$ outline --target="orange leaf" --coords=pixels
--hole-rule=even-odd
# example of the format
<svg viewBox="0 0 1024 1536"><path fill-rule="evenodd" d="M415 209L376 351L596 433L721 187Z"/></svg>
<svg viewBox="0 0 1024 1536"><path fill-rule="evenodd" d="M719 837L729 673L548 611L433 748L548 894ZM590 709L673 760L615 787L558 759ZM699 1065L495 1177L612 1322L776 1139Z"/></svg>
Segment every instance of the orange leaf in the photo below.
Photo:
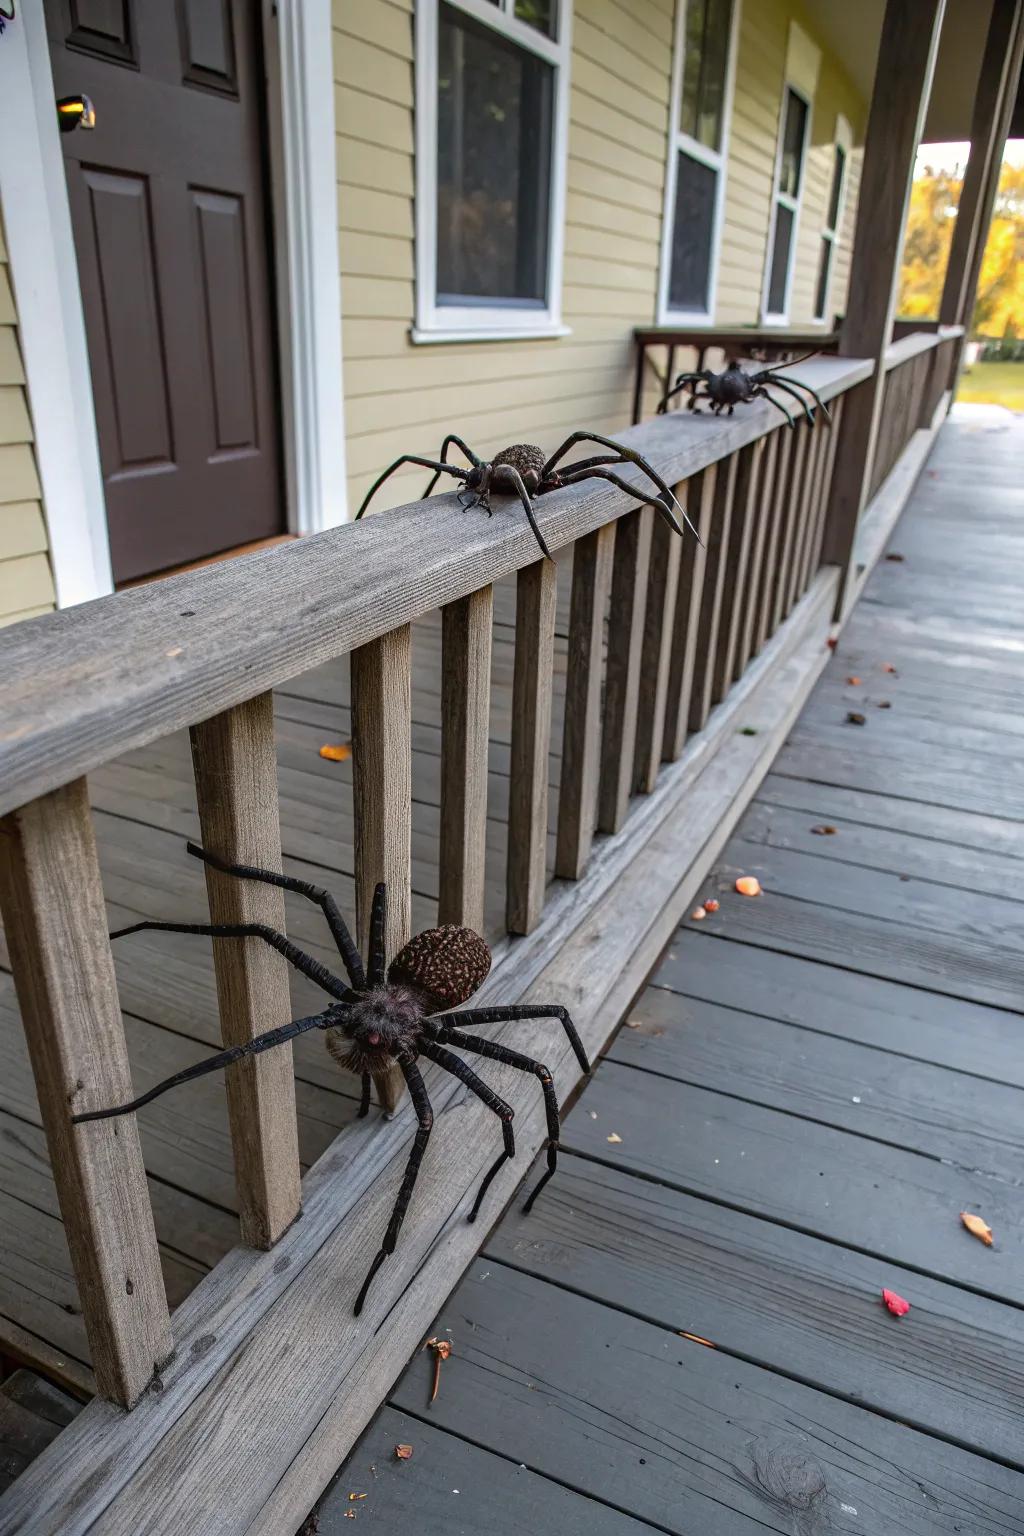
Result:
<svg viewBox="0 0 1024 1536"><path fill-rule="evenodd" d="M815 826L810 829L813 834L826 836L835 835L838 829L833 825L829 824L821 824Z"/></svg>
<svg viewBox="0 0 1024 1536"><path fill-rule="evenodd" d="M706 917L706 912L703 907L699 907L690 913L691 920L696 921L703 921Z"/></svg>
<svg viewBox="0 0 1024 1536"><path fill-rule="evenodd" d="M744 876L737 879L735 883L735 888L738 893L744 896L753 897L760 895L762 888L757 878L752 876Z"/></svg>
<svg viewBox="0 0 1024 1536"><path fill-rule="evenodd" d="M395 1446L394 1454L398 1460L408 1460L412 1458L413 1454L413 1449L412 1445L406 1444L399 1444Z"/></svg>
<svg viewBox="0 0 1024 1536"><path fill-rule="evenodd" d="M720 905L718 899L710 898L703 903L704 909L707 913L714 913L718 911Z"/></svg>
<svg viewBox="0 0 1024 1536"><path fill-rule="evenodd" d="M988 1224L978 1215L966 1212L961 1212L961 1221L968 1231L987 1246L993 1246L993 1236L992 1231Z"/></svg>
<svg viewBox="0 0 1024 1536"><path fill-rule="evenodd" d="M885 1305L891 1313L898 1317L906 1315L910 1309L910 1303L896 1293L891 1290L883 1288L881 1294Z"/></svg>
<svg viewBox="0 0 1024 1536"><path fill-rule="evenodd" d="M858 687L862 685L862 680L859 676L851 675L846 678L846 682L848 686Z"/></svg>
<svg viewBox="0 0 1024 1536"><path fill-rule="evenodd" d="M700 1336L685 1331L679 1330L678 1336L713 1350L717 1347L714 1343Z"/></svg>
<svg viewBox="0 0 1024 1536"><path fill-rule="evenodd" d="M336 762L343 762L349 759L352 754L351 743L340 743L338 744L324 744L319 750L319 756L324 759Z"/></svg>

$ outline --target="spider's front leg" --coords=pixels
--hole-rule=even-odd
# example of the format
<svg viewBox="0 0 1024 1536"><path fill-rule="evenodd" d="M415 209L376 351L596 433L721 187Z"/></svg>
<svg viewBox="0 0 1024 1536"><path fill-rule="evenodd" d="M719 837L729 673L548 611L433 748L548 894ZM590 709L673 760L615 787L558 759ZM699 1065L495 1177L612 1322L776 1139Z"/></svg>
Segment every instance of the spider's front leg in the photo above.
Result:
<svg viewBox="0 0 1024 1536"><path fill-rule="evenodd" d="M462 439L453 433L449 433L443 440L438 463L444 466L448 466L447 454L450 447L454 446L460 449L473 467L480 467L481 461ZM434 473L421 499L427 499L431 494L439 479L443 469L437 468Z"/></svg>
<svg viewBox="0 0 1024 1536"><path fill-rule="evenodd" d="M364 498L354 520L360 520L376 492L387 479L405 464L412 464L431 469L439 473L447 473L462 481L468 478L470 471L449 463L414 454L406 454L401 456L379 475Z"/></svg>

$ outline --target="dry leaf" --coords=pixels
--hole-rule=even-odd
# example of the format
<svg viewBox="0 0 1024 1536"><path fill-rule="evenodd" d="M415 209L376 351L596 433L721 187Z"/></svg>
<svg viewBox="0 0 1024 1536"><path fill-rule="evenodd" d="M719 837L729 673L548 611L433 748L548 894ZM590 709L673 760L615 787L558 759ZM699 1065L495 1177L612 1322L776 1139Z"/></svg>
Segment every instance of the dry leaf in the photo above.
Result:
<svg viewBox="0 0 1024 1536"><path fill-rule="evenodd" d="M905 557L900 553L891 552L885 555L885 560L892 562L903 562Z"/></svg>
<svg viewBox="0 0 1024 1536"><path fill-rule="evenodd" d="M887 663L883 663L881 668L884 673L896 676L898 675L897 669L893 664Z"/></svg>
<svg viewBox="0 0 1024 1536"><path fill-rule="evenodd" d="M735 889L741 895L749 897L755 897L761 894L761 885L757 878L752 876L744 876L737 879L735 883Z"/></svg>
<svg viewBox="0 0 1024 1536"><path fill-rule="evenodd" d="M713 1350L717 1347L714 1343L700 1336L685 1331L679 1330L678 1336Z"/></svg>
<svg viewBox="0 0 1024 1536"><path fill-rule="evenodd" d="M906 1315L910 1309L910 1303L896 1293L891 1290L883 1288L881 1294L885 1305L892 1314L898 1317Z"/></svg>
<svg viewBox="0 0 1024 1536"><path fill-rule="evenodd" d="M172 659L182 654L183 647L179 646L175 646L165 653L167 658Z"/></svg>
<svg viewBox="0 0 1024 1536"><path fill-rule="evenodd" d="M699 907L691 912L690 916L692 921L703 921L707 915L703 907Z"/></svg>
<svg viewBox="0 0 1024 1536"><path fill-rule="evenodd" d="M866 725L866 718L862 713L851 711L846 714L846 723L861 726Z"/></svg>
<svg viewBox="0 0 1024 1536"><path fill-rule="evenodd" d="M394 1451L396 1459L406 1461L412 1458L413 1454L413 1447L409 1444L396 1444Z"/></svg>
<svg viewBox="0 0 1024 1536"><path fill-rule="evenodd" d="M348 1519L353 1520L357 1518L355 1510L350 1510L343 1513L343 1517Z"/></svg>
<svg viewBox="0 0 1024 1536"><path fill-rule="evenodd" d="M834 651L838 643L838 637L829 637L826 642L827 647Z"/></svg>
<svg viewBox="0 0 1024 1536"><path fill-rule="evenodd" d="M348 1500L352 1502L364 1500L368 1497L365 1492L352 1492L350 1491L348 1495Z"/></svg>
<svg viewBox="0 0 1024 1536"><path fill-rule="evenodd" d="M343 762L351 758L352 750L350 743L341 743L337 744L324 744L319 750L319 756L324 759L336 762Z"/></svg>
<svg viewBox="0 0 1024 1536"><path fill-rule="evenodd" d="M811 832L816 835L829 836L836 835L837 829L834 825L828 824L820 824L811 828Z"/></svg>
<svg viewBox="0 0 1024 1536"><path fill-rule="evenodd" d="M704 909L707 913L714 913L719 910L720 904L718 900L713 898L709 898L703 903Z"/></svg>
<svg viewBox="0 0 1024 1536"><path fill-rule="evenodd" d="M988 1224L978 1215L966 1212L961 1212L961 1221L968 1231L987 1246L993 1246L993 1236L992 1231Z"/></svg>
<svg viewBox="0 0 1024 1536"><path fill-rule="evenodd" d="M612 1144L621 1144L622 1140L621 1136L613 1132L607 1136L606 1141Z"/></svg>
<svg viewBox="0 0 1024 1536"><path fill-rule="evenodd" d="M858 687L862 685L862 680L859 676L851 675L846 678L846 684L849 686Z"/></svg>

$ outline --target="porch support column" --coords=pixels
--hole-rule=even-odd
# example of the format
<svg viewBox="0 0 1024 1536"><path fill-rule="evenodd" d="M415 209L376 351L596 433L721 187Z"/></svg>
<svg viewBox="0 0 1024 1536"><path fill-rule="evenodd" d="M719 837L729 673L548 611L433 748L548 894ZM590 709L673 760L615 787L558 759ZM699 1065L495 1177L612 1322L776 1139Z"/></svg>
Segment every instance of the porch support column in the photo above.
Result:
<svg viewBox="0 0 1024 1536"><path fill-rule="evenodd" d="M971 145L957 215L940 308L940 323L965 326L965 334L956 350L956 360L950 379L958 378L965 344L968 339L984 253L998 185L1005 145L1014 109L1024 52L1024 0L995 0L977 86L971 129Z"/></svg>
<svg viewBox="0 0 1024 1536"><path fill-rule="evenodd" d="M916 153L923 129L946 0L887 0L867 129L846 311L839 350L842 355L876 359L875 375L846 396L843 429L837 452L823 558L844 570L835 612L838 620L844 609L858 519L866 498L885 382L882 364L891 335L902 245Z"/></svg>

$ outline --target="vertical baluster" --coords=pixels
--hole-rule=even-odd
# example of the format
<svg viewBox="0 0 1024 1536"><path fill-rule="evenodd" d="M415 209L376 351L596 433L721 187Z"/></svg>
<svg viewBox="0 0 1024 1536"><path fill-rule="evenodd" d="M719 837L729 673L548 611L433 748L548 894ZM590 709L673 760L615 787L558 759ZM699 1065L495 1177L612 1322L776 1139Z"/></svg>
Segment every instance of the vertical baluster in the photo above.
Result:
<svg viewBox="0 0 1024 1536"><path fill-rule="evenodd" d="M761 445L761 464L753 505L753 533L740 608L739 629L733 664L733 679L738 680L745 670L754 652L759 610L758 606L774 497L775 476L781 431L789 431L784 428L775 430Z"/></svg>
<svg viewBox="0 0 1024 1536"><path fill-rule="evenodd" d="M765 444L763 437L739 451L721 604L720 625L714 665L712 699L716 704L724 699L732 683L741 626L746 573L753 537L761 465Z"/></svg>
<svg viewBox="0 0 1024 1536"><path fill-rule="evenodd" d="M601 742L601 688L605 614L609 595L616 524L610 523L576 541L574 548L555 872L561 878L580 879L588 861L596 821Z"/></svg>
<svg viewBox="0 0 1024 1536"><path fill-rule="evenodd" d="M826 427L819 413L815 411L814 424L808 428L810 438L804 468L803 484L800 493L796 532L786 594L786 612L790 611L801 594L802 588L800 582L812 517L814 490L818 480L819 469L825 441Z"/></svg>
<svg viewBox="0 0 1024 1536"><path fill-rule="evenodd" d="M689 711L690 731L701 731L710 713L723 591L726 579L727 558L737 469L737 455L733 454L726 462L717 466L711 526L708 535L702 600L698 617L698 628Z"/></svg>
<svg viewBox="0 0 1024 1536"><path fill-rule="evenodd" d="M712 465L689 480L684 488L689 514L698 528L702 544L688 534L682 544L666 702L662 755L664 761L674 761L681 755L686 739L698 633L698 624L704 588L707 545L710 537L717 466Z"/></svg>
<svg viewBox="0 0 1024 1536"><path fill-rule="evenodd" d="M125 1406L133 1405L172 1349L166 1298L135 1116L71 1126L69 1114L121 1104L133 1095L86 783L81 779L22 808L0 821L0 903L60 1208L69 1244L99 1391Z"/></svg>
<svg viewBox="0 0 1024 1536"><path fill-rule="evenodd" d="M192 728L191 743L203 847L225 860L281 871L281 853L272 694L266 693ZM228 1067L225 1078L243 1242L258 1248L269 1249L296 1218L301 1200L292 1047L288 1045ZM223 1044L242 1044L292 1018L287 963L260 939L214 939L213 949ZM285 919L283 891L263 883L238 879L206 866L206 875L211 921L229 924L260 922L283 932Z"/></svg>
<svg viewBox="0 0 1024 1536"><path fill-rule="evenodd" d="M516 624L509 801L506 922L511 933L527 934L535 927L543 907L545 891L550 737L557 584L557 567L552 560L542 560L520 570L517 583Z"/></svg>
<svg viewBox="0 0 1024 1536"><path fill-rule="evenodd" d="M790 477L795 434L788 427L779 429L775 472L768 512L768 527L757 600L757 618L754 645L757 654L774 628L773 619L774 595L783 539L784 513Z"/></svg>
<svg viewBox="0 0 1024 1536"><path fill-rule="evenodd" d="M779 553L773 586L770 631L774 632L787 612L785 604L794 543L810 432L801 420L794 430L794 441L781 513Z"/></svg>
<svg viewBox="0 0 1024 1536"><path fill-rule="evenodd" d="M834 426L821 419L816 426L819 439L811 489L806 533L802 548L797 594L802 595L806 592L811 576L816 534L819 525L823 493L829 456L833 448L835 432Z"/></svg>
<svg viewBox="0 0 1024 1536"><path fill-rule="evenodd" d="M653 512L646 507L619 518L616 529L609 622L605 696L598 811L598 827L606 833L618 832L626 817L632 784L645 605L650 557Z"/></svg>
<svg viewBox="0 0 1024 1536"><path fill-rule="evenodd" d="M389 961L407 941L411 927L411 631L405 625L355 650L351 657L355 834L355 875L358 942L365 957L367 949L369 918L375 884L385 881L388 894L385 946ZM386 1109L393 1109L402 1093L402 1078L395 1072L375 1079L379 1097Z"/></svg>
<svg viewBox="0 0 1024 1536"><path fill-rule="evenodd" d="M812 549L808 575L810 579L819 569L825 530L827 513L830 500L833 475L842 426L845 399L838 397L832 405L832 423L830 429L816 525L812 541Z"/></svg>
<svg viewBox="0 0 1024 1536"><path fill-rule="evenodd" d="M442 614L442 711L439 921L484 931L488 749L493 608L493 589L488 586L444 607Z"/></svg>
<svg viewBox="0 0 1024 1536"><path fill-rule="evenodd" d="M634 754L633 789L643 793L653 792L662 758L666 704L680 567L681 540L659 517L652 526L648 587L646 599L637 708L637 721Z"/></svg>

